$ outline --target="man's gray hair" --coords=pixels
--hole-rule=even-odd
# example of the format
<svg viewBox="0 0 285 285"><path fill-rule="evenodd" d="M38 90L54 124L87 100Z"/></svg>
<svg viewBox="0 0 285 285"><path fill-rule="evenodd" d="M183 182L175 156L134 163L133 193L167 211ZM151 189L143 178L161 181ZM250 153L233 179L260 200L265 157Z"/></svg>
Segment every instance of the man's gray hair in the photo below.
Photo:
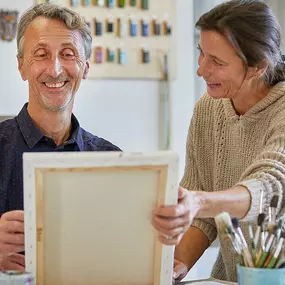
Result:
<svg viewBox="0 0 285 285"><path fill-rule="evenodd" d="M84 43L85 55L86 59L90 59L91 55L91 51L92 41L91 31L89 27L83 18L77 13L65 7L60 6L55 4L47 3L43 3L35 5L26 11L22 16L19 22L17 30L17 47L18 55L21 59L23 56L23 52L24 34L26 30L32 21L37 17L41 16L50 19L55 19L64 22L68 29L73 30L78 30L83 38Z"/></svg>

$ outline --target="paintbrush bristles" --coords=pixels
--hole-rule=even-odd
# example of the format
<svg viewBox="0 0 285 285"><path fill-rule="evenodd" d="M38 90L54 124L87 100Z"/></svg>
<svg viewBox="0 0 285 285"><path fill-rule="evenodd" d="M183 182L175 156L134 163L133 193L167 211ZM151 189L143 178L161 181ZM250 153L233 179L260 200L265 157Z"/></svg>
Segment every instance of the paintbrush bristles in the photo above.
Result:
<svg viewBox="0 0 285 285"><path fill-rule="evenodd" d="M242 244L240 240L233 227L232 222L230 216L227 212L223 212L216 216L215 220L221 241L222 239L225 243L230 241L235 252L236 253L240 263L243 264L243 259L241 254L242 252Z"/></svg>
<svg viewBox="0 0 285 285"><path fill-rule="evenodd" d="M230 229L233 231L233 228L230 216L227 212L223 212L221 213L215 217L215 221L217 226L217 229L222 233L224 233Z"/></svg>
<svg viewBox="0 0 285 285"><path fill-rule="evenodd" d="M258 216L258 222L257 220L258 226L262 227L261 226L263 225L265 218L265 214L264 213L260 213Z"/></svg>
<svg viewBox="0 0 285 285"><path fill-rule="evenodd" d="M279 197L278 195L274 195L271 200L270 205L271 208L277 208Z"/></svg>

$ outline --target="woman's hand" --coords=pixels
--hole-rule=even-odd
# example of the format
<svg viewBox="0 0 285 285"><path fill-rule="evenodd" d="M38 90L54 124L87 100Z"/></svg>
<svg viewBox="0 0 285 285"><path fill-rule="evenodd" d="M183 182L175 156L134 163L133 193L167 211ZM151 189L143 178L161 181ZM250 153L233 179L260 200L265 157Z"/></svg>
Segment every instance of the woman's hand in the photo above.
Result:
<svg viewBox="0 0 285 285"><path fill-rule="evenodd" d="M175 259L174 258L173 275L173 285L176 282L178 282L185 278L185 277L188 273L189 270L188 270L187 266L183 263Z"/></svg>
<svg viewBox="0 0 285 285"><path fill-rule="evenodd" d="M183 235L187 230L192 223L198 212L200 208L200 199L195 191L189 191L185 188L179 187L178 192L178 204L171 206L161 206L155 209L153 216L153 223L154 227L158 230L160 234L159 238L161 242L167 245L178 245Z"/></svg>

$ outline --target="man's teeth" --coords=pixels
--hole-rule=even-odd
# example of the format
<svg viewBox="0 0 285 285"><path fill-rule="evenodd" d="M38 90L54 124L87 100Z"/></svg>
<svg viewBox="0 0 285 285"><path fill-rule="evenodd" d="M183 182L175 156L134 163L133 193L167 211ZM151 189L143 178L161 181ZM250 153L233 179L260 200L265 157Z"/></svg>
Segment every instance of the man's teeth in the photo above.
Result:
<svg viewBox="0 0 285 285"><path fill-rule="evenodd" d="M60 88L64 86L65 82L59 82L57 83L45 83L46 86L50 88Z"/></svg>

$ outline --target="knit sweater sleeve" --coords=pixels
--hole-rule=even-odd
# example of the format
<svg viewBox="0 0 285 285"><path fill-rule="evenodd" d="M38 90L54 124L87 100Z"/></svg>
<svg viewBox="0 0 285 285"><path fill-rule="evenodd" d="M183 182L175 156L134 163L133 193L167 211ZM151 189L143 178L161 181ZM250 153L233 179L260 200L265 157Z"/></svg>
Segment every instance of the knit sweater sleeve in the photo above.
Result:
<svg viewBox="0 0 285 285"><path fill-rule="evenodd" d="M263 151L258 155L254 161L244 172L241 177L240 182L236 185L242 185L248 188L251 195L251 203L249 211L243 219L243 221L256 221L259 211L260 196L263 192L263 201L262 205L263 211L266 214L270 205L271 200L274 195L279 195L279 200L277 208L278 215L284 214L285 211L284 206L284 198L283 189L285 189L285 123L283 117L278 121L272 122L271 126L269 129L267 139Z"/></svg>
<svg viewBox="0 0 285 285"><path fill-rule="evenodd" d="M203 191L199 178L199 172L196 166L195 150L195 146L193 142L193 138L195 133L196 121L195 109L194 114L191 121L188 133L186 148L186 154L185 167L184 174L180 183L182 187L187 189L190 191ZM192 226L200 229L207 237L209 241L209 245L216 239L217 235L217 231L214 219L213 218L201 219L197 218L193 220Z"/></svg>

